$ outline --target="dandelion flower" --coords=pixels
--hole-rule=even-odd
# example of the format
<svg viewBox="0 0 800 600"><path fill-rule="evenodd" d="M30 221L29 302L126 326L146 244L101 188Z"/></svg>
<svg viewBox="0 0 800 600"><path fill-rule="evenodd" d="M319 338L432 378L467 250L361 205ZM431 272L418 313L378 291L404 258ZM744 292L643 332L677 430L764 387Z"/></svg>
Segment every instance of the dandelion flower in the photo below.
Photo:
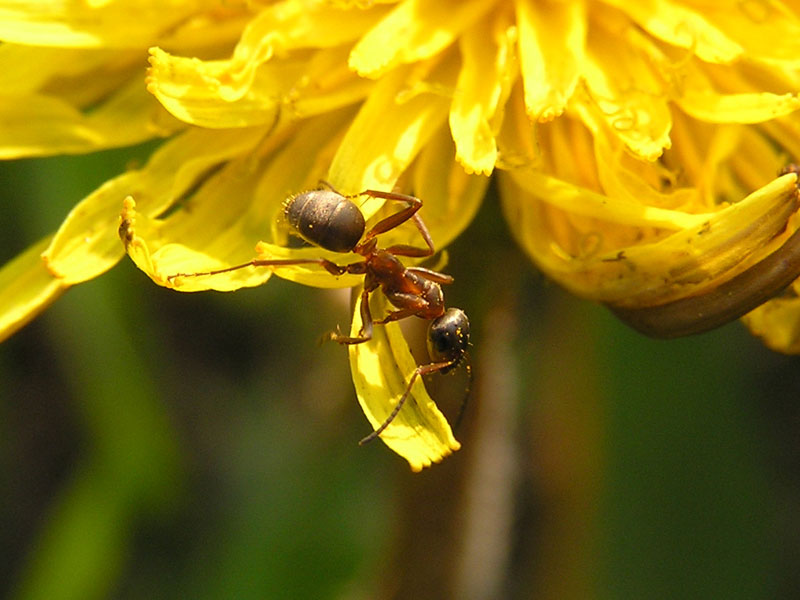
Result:
<svg viewBox="0 0 800 600"><path fill-rule="evenodd" d="M107 182L76 206L57 233L41 241L3 268L0 331L9 336L68 287L102 274L126 254L156 283L183 291L230 290L263 284L272 274L319 288L360 286L358 276L333 277L317 265L238 270L215 276L170 279L169 275L225 268L259 256L273 258L325 258L341 264L356 260L315 248L293 248L282 214L283 200L324 180L345 194L398 189L424 199L423 215L438 249L446 247L472 221L494 172L511 232L543 273L579 296L609 305L626 322L649 334L665 337L695 333L749 313L745 322L772 347L789 352L800 348L800 287L795 283L779 299L769 300L797 276L797 173L774 177L782 166L799 158L800 20L790 5L760 0L702 5L688 1L406 0L395 2L288 0L277 2L118 2L0 4L0 62L4 79L0 152L6 158L99 150L156 137L167 138L146 165ZM349 348L354 380L363 409L374 426L391 410L415 366L395 324L379 327L374 341ZM411 401L381 438L418 470L459 448L450 428L418 381ZM380 198L366 198L360 207L369 222L391 210ZM385 244L413 243L413 228L388 231Z"/></svg>

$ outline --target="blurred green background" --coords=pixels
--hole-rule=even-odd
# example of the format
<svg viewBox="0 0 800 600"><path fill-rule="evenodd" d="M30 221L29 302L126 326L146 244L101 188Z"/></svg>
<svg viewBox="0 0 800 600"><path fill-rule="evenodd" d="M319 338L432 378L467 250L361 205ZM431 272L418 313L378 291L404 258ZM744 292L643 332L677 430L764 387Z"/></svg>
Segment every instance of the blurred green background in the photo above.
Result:
<svg viewBox="0 0 800 600"><path fill-rule="evenodd" d="M490 197L470 229L450 249L448 267L457 282L446 290L448 303L465 309L472 319L474 386L459 436L463 450L418 475L382 444L356 445L370 429L356 402L344 349L317 341L324 332L349 322L347 296L272 279L265 287L231 293L180 294L155 286L126 259L103 277L72 289L42 316L0 346L0 596L15 599L306 598L795 598L800 590L800 359L770 353L736 323L702 336L670 342L648 340L618 324L603 308L573 298L542 279L509 239L495 200ZM4 262L57 227L77 200L151 151L150 146L92 156L1 163L0 259ZM456 414L466 383L464 372L431 378L429 389L448 415Z"/></svg>

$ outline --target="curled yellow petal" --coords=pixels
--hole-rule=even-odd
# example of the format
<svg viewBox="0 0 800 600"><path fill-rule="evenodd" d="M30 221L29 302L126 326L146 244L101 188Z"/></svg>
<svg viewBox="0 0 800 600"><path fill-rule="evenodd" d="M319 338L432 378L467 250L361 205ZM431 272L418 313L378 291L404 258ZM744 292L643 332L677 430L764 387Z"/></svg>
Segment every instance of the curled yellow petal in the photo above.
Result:
<svg viewBox="0 0 800 600"><path fill-rule="evenodd" d="M500 180L508 188L503 196L508 219L521 242L545 273L578 295L605 302L623 311L654 306L706 293L738 275L776 250L794 233L794 220L789 218L797 211L796 175L790 173L774 180L742 200L712 213L690 214L651 207L629 207L619 212L623 204L600 195L594 202L591 193L578 191L573 187L544 176L516 176ZM509 179L523 183L523 187L513 186ZM631 229L619 228L624 223L635 226Z"/></svg>
<svg viewBox="0 0 800 600"><path fill-rule="evenodd" d="M289 242L290 228L283 215L284 203L289 197L317 186L324 173L315 152L326 152L319 140L332 144L339 139L337 133L347 115L334 113L314 118L264 139L256 152L251 152L245 147L216 167L196 184L190 195L162 217L149 205L143 210L137 196L132 194L135 205L128 201L123 211L121 236L131 257L156 283L182 291L198 291L210 289L226 291L263 284L274 273L282 278L318 287L351 287L359 283L359 277L354 275L334 277L318 264L249 265L235 270L230 268L253 261L326 259L340 265L364 260L357 255L327 251L317 247L297 247ZM136 234L135 243L128 239L132 225Z"/></svg>
<svg viewBox="0 0 800 600"><path fill-rule="evenodd" d="M203 127L216 128L248 127L274 123L282 115L298 118L331 111L355 102L367 95L373 82L359 78L346 67L346 48L335 48L296 58L288 57L263 64L255 72L247 87L240 96L230 99L223 97L220 90L219 80L226 67L220 66L222 61L203 61L171 56L159 48L152 48L146 87L171 114L182 121Z"/></svg>
<svg viewBox="0 0 800 600"><path fill-rule="evenodd" d="M392 412L394 405L405 392L409 381L417 366L410 352L397 323L375 326L371 341L348 346L352 376L360 405L374 429L378 428ZM408 461L412 470L417 471L436 463L460 448L460 443L456 440L448 423L426 391L423 383L419 377L415 382L404 405L395 418L380 435L381 440L390 448ZM385 314L387 303L381 294L373 294L370 307L376 315ZM360 299L356 303L350 335L357 336L361 327Z"/></svg>
<svg viewBox="0 0 800 600"><path fill-rule="evenodd" d="M660 305L628 309L611 306L612 311L625 322L639 331L653 337L670 338L705 332L739 318L769 300L800 276L800 231L795 231L785 242L774 251L731 279L703 292ZM748 321L751 327L758 336L760 326L754 317ZM789 329L796 319L788 319L779 331ZM773 336L772 330L765 326L763 336L769 339ZM769 340L768 345L780 346L786 342ZM774 319L776 304L768 311ZM777 299L776 305L786 305ZM768 314L763 310L758 314Z"/></svg>
<svg viewBox="0 0 800 600"><path fill-rule="evenodd" d="M212 290L226 292L263 285L274 273L284 278L315 287L351 287L359 282L359 276L349 275L334 277L318 265L283 265L279 266L249 265L249 261L316 259L324 257L341 260L343 256L313 248L288 248L260 242L251 250L241 248L246 239L241 233L241 225L223 226L201 251L178 241L163 241L175 238L176 228L172 220L151 219L137 212L135 199L128 197L123 204L118 232L126 252L139 269L159 285L184 292L192 292ZM253 257L240 264L227 258L227 254Z"/></svg>
<svg viewBox="0 0 800 600"><path fill-rule="evenodd" d="M191 130L171 140L156 152L144 168L125 173L107 182L74 207L43 254L44 259L50 272L68 285L82 282L97 276L113 266L124 254L117 235L120 207L124 198L131 195L136 198L139 211L150 216L161 214L200 182L214 168L227 159L247 150L261 139L265 131L254 129L243 132L214 132Z"/></svg>
<svg viewBox="0 0 800 600"><path fill-rule="evenodd" d="M215 83L221 61L208 61L172 56L158 48L151 48L150 65L146 79L147 91L154 95L171 114L185 122L209 128L227 128L253 126L271 123L275 120L279 96L274 92L275 84L280 84L282 73L261 71L264 76L259 80L259 88L231 101L220 98L218 87Z"/></svg>
<svg viewBox="0 0 800 600"><path fill-rule="evenodd" d="M170 242L160 244L157 242L165 237L164 230L170 226L170 221L151 219L136 211L136 201L130 196L123 203L118 233L126 251L137 267L150 277L157 284L186 292L211 290L231 291L245 287L251 287L263 284L272 274L271 270L250 268L217 275L197 276L198 272L225 268L231 266L206 253L194 250L180 243Z"/></svg>
<svg viewBox="0 0 800 600"><path fill-rule="evenodd" d="M174 116L186 122L206 127L219 128L256 126L273 122L281 105L288 105L294 114L313 114L312 102L329 110L356 99L365 93L366 87L345 67L350 44L382 13L383 9L349 11L329 6L321 2L307 2L283 1L265 7L246 26L230 59L202 60L193 57L175 56L159 48L152 48L146 87ZM300 48L324 48L326 52L316 54L300 53L292 55L288 51ZM346 85L340 90L333 83ZM296 107L295 100L305 100Z"/></svg>

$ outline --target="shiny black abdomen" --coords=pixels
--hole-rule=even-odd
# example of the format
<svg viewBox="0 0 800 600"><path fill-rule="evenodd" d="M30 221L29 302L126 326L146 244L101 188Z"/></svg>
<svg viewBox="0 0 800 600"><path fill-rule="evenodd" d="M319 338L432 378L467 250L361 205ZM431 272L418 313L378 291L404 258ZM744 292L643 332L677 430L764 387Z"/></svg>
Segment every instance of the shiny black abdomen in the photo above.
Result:
<svg viewBox="0 0 800 600"><path fill-rule="evenodd" d="M330 190L313 190L299 194L288 201L285 207L285 215L290 224L303 239L322 248L336 252L348 252L354 249L364 234L365 220L359 209L353 202L339 194Z"/></svg>

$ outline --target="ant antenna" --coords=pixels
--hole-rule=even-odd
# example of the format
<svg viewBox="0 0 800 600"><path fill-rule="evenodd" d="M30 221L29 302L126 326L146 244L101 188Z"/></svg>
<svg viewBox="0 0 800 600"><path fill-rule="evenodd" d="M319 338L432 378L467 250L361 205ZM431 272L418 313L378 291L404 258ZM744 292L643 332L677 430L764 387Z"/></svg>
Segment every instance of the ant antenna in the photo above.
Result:
<svg viewBox="0 0 800 600"><path fill-rule="evenodd" d="M474 373L471 364L471 358L469 354L465 354L466 361L465 364L465 369L467 373L468 379L464 397L459 408L457 415L454 421L453 430L454 432L458 430L462 421L462 419L466 411L467 405L471 395L474 381Z"/></svg>

